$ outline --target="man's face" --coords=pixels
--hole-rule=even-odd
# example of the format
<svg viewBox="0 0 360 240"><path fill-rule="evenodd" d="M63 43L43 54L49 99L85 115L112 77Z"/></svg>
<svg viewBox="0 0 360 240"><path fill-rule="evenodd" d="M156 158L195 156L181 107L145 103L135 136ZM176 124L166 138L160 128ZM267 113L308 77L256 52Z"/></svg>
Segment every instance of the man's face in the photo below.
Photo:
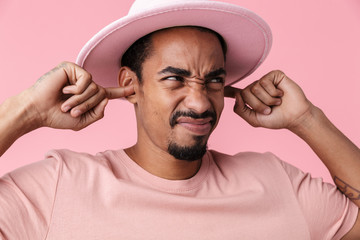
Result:
<svg viewBox="0 0 360 240"><path fill-rule="evenodd" d="M135 106L138 122L138 143L146 144L142 146L153 147L168 152L176 158L186 160L196 160L201 158L205 152L208 138L216 126L224 106L224 84L225 76L223 52L219 40L214 34L193 28L172 28L155 33L152 37L152 51L150 57L145 60L142 66L142 83L138 85L137 102Z"/></svg>

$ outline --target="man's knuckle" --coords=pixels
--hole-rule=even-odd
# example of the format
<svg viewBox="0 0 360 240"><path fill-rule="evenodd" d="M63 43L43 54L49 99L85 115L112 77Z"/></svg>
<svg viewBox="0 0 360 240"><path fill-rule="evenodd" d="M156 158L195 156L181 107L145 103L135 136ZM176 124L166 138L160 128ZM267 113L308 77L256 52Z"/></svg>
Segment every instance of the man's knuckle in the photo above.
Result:
<svg viewBox="0 0 360 240"><path fill-rule="evenodd" d="M81 71L80 72L81 76L86 80L89 82L90 81L92 81L92 75L88 72L85 70Z"/></svg>
<svg viewBox="0 0 360 240"><path fill-rule="evenodd" d="M92 74L87 71L85 71L86 76L88 79L92 79Z"/></svg>
<svg viewBox="0 0 360 240"><path fill-rule="evenodd" d="M103 98L106 96L106 92L104 88L99 88L98 91L99 95Z"/></svg>
<svg viewBox="0 0 360 240"><path fill-rule="evenodd" d="M260 79L259 82L260 85L264 87L270 86L271 84L271 82L266 79Z"/></svg>
<svg viewBox="0 0 360 240"><path fill-rule="evenodd" d="M95 93L99 91L99 90L98 86L94 83L92 83L88 86L88 90L92 93Z"/></svg>
<svg viewBox="0 0 360 240"><path fill-rule="evenodd" d="M272 73L276 75L280 75L278 76L282 75L286 75L285 74L282 70L278 70L277 68L277 70L273 70Z"/></svg>
<svg viewBox="0 0 360 240"><path fill-rule="evenodd" d="M253 85L251 88L251 92L256 95L257 93L258 95L261 91L261 86L257 84Z"/></svg>
<svg viewBox="0 0 360 240"><path fill-rule="evenodd" d="M91 108L90 104L88 103L87 103L83 104L84 113L85 112L86 112L90 110Z"/></svg>
<svg viewBox="0 0 360 240"><path fill-rule="evenodd" d="M59 67L63 67L68 65L71 63L67 61L63 61L58 64Z"/></svg>

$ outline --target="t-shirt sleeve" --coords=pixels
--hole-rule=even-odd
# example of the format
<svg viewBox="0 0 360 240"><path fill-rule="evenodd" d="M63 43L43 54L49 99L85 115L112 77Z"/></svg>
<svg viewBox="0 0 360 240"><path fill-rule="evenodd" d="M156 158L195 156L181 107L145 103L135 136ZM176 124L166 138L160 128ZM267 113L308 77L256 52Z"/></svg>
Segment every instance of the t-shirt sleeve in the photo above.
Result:
<svg viewBox="0 0 360 240"><path fill-rule="evenodd" d="M321 178L312 178L310 174L306 174L297 168L287 163L280 161L288 175L293 186L294 192L298 200L300 206L308 224L311 236L311 239L341 239L353 226L356 220L358 212L358 207L344 195L332 184L323 182Z"/></svg>
<svg viewBox="0 0 360 240"><path fill-rule="evenodd" d="M52 209L54 202L59 173L59 160L52 158L51 158L20 168L3 176L0 180L0 239L44 239L50 222Z"/></svg>

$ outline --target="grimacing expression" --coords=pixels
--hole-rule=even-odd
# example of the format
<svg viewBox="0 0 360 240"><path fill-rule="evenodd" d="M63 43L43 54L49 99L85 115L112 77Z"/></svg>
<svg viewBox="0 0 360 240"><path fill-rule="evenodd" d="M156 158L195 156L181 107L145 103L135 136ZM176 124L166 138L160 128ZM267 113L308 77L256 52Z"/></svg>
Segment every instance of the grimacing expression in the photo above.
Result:
<svg viewBox="0 0 360 240"><path fill-rule="evenodd" d="M217 36L210 32L188 27L178 27L159 31L151 35L151 53L142 64L141 83L137 81L134 86L136 93L135 111L137 116L138 134L138 141L149 147L155 147L168 152L176 158L190 161L199 159L205 154L208 138L216 126L224 106L224 99L225 65L223 49Z"/></svg>

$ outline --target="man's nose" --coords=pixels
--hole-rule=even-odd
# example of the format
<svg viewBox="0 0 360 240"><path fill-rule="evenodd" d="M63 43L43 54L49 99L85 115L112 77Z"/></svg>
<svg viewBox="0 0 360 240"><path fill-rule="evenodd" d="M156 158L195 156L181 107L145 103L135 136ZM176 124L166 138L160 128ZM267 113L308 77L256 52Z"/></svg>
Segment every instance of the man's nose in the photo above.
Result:
<svg viewBox="0 0 360 240"><path fill-rule="evenodd" d="M185 106L189 109L199 114L203 113L211 108L211 104L209 99L207 90L204 81L201 81L197 79L196 80L192 80L187 82L187 94L184 100Z"/></svg>

